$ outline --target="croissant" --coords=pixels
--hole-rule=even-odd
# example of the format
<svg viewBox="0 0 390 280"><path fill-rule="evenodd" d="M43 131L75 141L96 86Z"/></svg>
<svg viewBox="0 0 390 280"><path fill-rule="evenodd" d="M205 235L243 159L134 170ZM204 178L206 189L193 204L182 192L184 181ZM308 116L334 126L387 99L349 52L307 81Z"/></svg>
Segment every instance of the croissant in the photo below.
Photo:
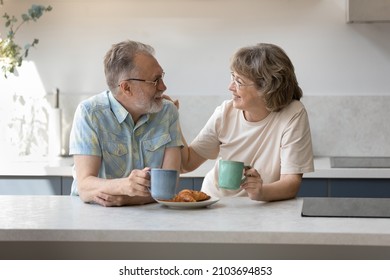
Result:
<svg viewBox="0 0 390 280"><path fill-rule="evenodd" d="M198 201L202 201L206 200L210 198L210 196L203 192L199 191L193 191L193 195L197 202Z"/></svg>
<svg viewBox="0 0 390 280"><path fill-rule="evenodd" d="M199 191L195 191L187 189L183 189L185 190L180 191L177 195L170 200L170 201L175 202L193 202L202 201L206 200L210 198L210 196L203 192Z"/></svg>

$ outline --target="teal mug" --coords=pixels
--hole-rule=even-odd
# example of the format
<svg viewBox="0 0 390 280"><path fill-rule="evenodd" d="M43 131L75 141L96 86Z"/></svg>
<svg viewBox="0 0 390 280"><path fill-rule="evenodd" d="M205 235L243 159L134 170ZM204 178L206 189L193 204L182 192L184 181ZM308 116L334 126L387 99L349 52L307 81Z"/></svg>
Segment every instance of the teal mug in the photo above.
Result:
<svg viewBox="0 0 390 280"><path fill-rule="evenodd" d="M245 166L243 162L236 161L222 160L223 159L219 160L219 165L218 184L220 188L231 190L235 190L239 189L241 184L245 181L246 177L244 175L244 170L250 166Z"/></svg>
<svg viewBox="0 0 390 280"><path fill-rule="evenodd" d="M151 196L156 200L168 200L173 198L176 194L176 188L178 180L178 170L173 170L156 168L152 168L150 172L151 188L150 186Z"/></svg>

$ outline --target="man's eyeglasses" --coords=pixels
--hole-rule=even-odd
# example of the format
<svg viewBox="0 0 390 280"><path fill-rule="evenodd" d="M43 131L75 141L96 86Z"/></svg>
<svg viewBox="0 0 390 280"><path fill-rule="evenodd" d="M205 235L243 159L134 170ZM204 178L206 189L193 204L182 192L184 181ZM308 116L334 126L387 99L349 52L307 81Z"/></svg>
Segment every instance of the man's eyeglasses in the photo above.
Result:
<svg viewBox="0 0 390 280"><path fill-rule="evenodd" d="M255 85L254 83L248 84L244 84L236 79L236 77L232 71L231 74L231 82L233 82L236 88L239 89L242 87Z"/></svg>
<svg viewBox="0 0 390 280"><path fill-rule="evenodd" d="M123 81L138 81L147 83L153 85L154 87L158 87L157 86L159 82L159 81L163 81L163 79L165 74L163 71L162 75L155 80L154 81L144 80L146 79L130 78L126 79L121 81L120 84L118 84L119 87L120 85Z"/></svg>

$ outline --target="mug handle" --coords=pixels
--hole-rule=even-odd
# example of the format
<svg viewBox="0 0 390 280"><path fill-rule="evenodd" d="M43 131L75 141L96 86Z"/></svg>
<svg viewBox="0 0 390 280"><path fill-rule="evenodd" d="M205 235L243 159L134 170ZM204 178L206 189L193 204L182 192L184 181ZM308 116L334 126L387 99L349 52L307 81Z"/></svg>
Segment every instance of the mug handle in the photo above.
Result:
<svg viewBox="0 0 390 280"><path fill-rule="evenodd" d="M146 188L148 189L147 190L151 193L151 186L150 186ZM149 175L151 179L151 171L149 170L150 171L146 171Z"/></svg>
<svg viewBox="0 0 390 280"><path fill-rule="evenodd" d="M247 176L243 175L243 177L241 179L241 184L243 184L247 178ZM249 165L245 165L244 168L244 170L247 170L253 168Z"/></svg>

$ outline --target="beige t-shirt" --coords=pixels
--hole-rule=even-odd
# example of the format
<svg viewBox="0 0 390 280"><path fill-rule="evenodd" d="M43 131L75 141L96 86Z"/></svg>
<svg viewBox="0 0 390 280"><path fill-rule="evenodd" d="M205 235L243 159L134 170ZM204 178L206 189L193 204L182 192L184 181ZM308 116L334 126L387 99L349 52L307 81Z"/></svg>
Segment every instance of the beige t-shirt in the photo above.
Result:
<svg viewBox="0 0 390 280"><path fill-rule="evenodd" d="M272 112L264 119L258 122L249 122L244 118L243 111L233 107L233 101L229 100L222 103L215 111L205 126L191 144L192 148L201 156L208 159L218 159L240 161L255 168L261 175L264 183L271 183L279 180L281 174L300 174L314 171L313 156L310 128L307 113L302 103L298 101L294 101L279 112ZM248 196L244 190L235 191L219 189L218 184L218 160L215 165L206 175L201 190L214 197L233 196Z"/></svg>

